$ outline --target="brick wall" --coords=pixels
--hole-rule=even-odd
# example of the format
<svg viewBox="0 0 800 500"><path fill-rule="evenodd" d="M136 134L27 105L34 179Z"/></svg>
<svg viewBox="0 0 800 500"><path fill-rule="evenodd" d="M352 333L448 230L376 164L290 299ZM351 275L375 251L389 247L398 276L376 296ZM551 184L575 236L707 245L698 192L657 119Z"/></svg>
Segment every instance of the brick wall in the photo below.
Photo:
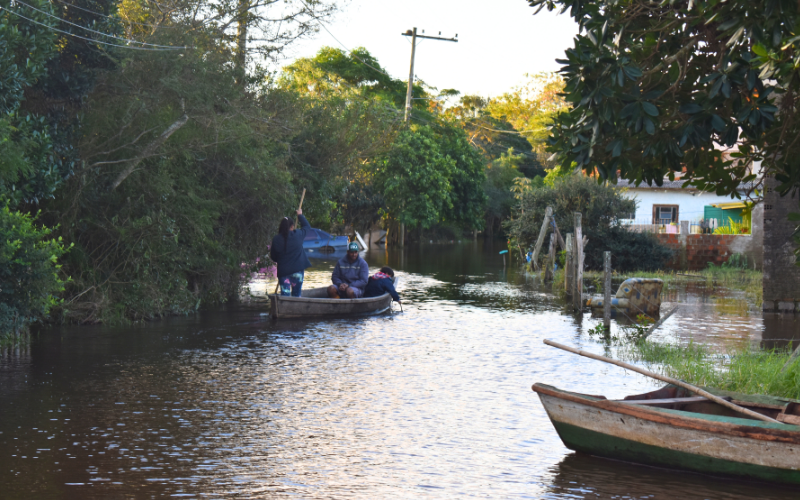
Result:
<svg viewBox="0 0 800 500"><path fill-rule="evenodd" d="M662 244L674 250L676 254L670 263L666 266L671 269L682 270L699 270L707 268L709 263L720 265L728 261L733 254L741 254L748 257L749 265L753 265L758 239L748 235L680 234L655 234ZM757 260L755 265L759 268Z"/></svg>

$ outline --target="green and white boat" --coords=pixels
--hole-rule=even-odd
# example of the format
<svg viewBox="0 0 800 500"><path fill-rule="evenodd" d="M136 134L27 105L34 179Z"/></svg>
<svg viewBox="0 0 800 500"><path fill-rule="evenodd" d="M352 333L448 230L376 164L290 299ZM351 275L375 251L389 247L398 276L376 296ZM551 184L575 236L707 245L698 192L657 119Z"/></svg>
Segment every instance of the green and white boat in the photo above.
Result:
<svg viewBox="0 0 800 500"><path fill-rule="evenodd" d="M609 400L604 397L569 392L538 383L533 386L565 446L573 450L612 459L708 474L776 482L800 484L800 406L799 401L758 395L748 395L706 388L708 392L742 407L776 419L779 423L764 422L733 411L702 396L694 396L687 390L673 385L645 394L629 396L622 400Z"/></svg>

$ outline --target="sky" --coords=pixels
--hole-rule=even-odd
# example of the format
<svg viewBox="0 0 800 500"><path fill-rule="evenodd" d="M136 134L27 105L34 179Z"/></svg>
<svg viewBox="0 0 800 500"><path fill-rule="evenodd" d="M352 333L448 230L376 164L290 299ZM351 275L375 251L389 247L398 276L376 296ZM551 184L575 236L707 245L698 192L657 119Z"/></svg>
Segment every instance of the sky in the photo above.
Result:
<svg viewBox="0 0 800 500"><path fill-rule="evenodd" d="M525 0L394 0L351 0L340 4L340 10L326 26L330 34L323 29L315 36L293 44L287 54L290 62L295 58L314 56L321 47L328 46L350 49L361 46L366 48L393 77L405 81L408 77L411 47L410 38L400 35L414 27L428 35L451 38L458 34L458 43L432 40L418 40L414 73L429 85L440 90L454 88L465 94L477 94L485 97L499 95L524 82L524 74L559 70L555 58L564 58L564 50L572 46L572 39L578 32L577 26L567 14L559 15L544 10L535 16Z"/></svg>

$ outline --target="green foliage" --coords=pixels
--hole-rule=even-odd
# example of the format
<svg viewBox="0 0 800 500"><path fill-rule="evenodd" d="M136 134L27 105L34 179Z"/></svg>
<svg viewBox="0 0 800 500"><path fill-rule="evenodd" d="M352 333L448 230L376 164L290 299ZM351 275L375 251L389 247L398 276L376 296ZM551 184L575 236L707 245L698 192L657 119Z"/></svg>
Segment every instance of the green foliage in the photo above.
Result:
<svg viewBox="0 0 800 500"><path fill-rule="evenodd" d="M68 249L63 246L61 238L56 239L48 238L52 231L45 227L36 227L34 217L21 212L11 210L7 202L0 211L0 336L17 335L25 332L30 324L45 317L51 308L60 301L55 296L64 289L64 281L59 276L60 266L57 261Z"/></svg>
<svg viewBox="0 0 800 500"><path fill-rule="evenodd" d="M552 186L546 184L541 187L525 192L513 220L507 223L509 233L524 247L533 246L540 230L546 207L551 205L559 229L563 237L574 229L574 212L582 213L582 233L590 239L585 251L585 264L590 269L602 269L603 251L612 251L612 266L619 271L635 269L647 270L660 269L673 253L661 244L652 235L632 232L618 225L618 215L633 211L635 201L623 197L619 189L598 184L595 180L579 174L554 177Z"/></svg>
<svg viewBox="0 0 800 500"><path fill-rule="evenodd" d="M383 193L389 213L399 221L411 227L420 226L426 229L442 220L444 211L452 209L452 202L450 194L452 190L450 179L456 169L456 162L442 151L436 134L430 126L415 126L400 133L387 157L375 167L375 181Z"/></svg>
<svg viewBox="0 0 800 500"><path fill-rule="evenodd" d="M726 2L662 2L643 9L639 3L609 1L587 2L580 0L528 0L533 7L568 10L583 30L561 62L569 111L560 115L551 130L548 150L556 153L563 164L575 163L587 173L599 173L600 179L617 179L617 175L634 182L650 182L658 185L686 167L683 178L703 189L736 196L739 183L757 180L747 167L754 161L764 160L763 166L781 182L781 193L800 185L800 142L785 139L800 135L796 101L800 84L795 74L800 61L797 32L800 16L797 2L786 0L734 0ZM716 143L738 149L730 159L721 155Z"/></svg>
<svg viewBox="0 0 800 500"><path fill-rule="evenodd" d="M280 87L317 97L329 98L335 96L349 98L374 99L385 102L399 109L404 108L407 86L405 82L390 78L374 57L363 47L356 48L348 54L338 48L324 47L312 58L301 58L285 67L277 82ZM421 86L414 84L414 96L420 98L428 96ZM421 109L425 108L423 101L417 100L413 105Z"/></svg>

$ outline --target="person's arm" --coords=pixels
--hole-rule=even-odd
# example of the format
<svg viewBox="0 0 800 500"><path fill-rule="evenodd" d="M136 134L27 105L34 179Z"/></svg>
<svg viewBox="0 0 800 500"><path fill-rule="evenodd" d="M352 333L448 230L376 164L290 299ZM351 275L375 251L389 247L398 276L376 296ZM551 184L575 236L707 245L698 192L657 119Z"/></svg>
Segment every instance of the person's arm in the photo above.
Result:
<svg viewBox="0 0 800 500"><path fill-rule="evenodd" d="M302 230L303 229L310 229L311 227L309 223L302 213L300 213L299 215L298 213L298 219Z"/></svg>
<svg viewBox="0 0 800 500"><path fill-rule="evenodd" d="M334 270L332 274L332 282L335 286L339 287L342 283L341 277L340 276L341 272L339 263L337 260Z"/></svg>
<svg viewBox="0 0 800 500"><path fill-rule="evenodd" d="M362 259L360 259L360 267L359 272L358 279L350 284L351 288L352 287L358 288L363 290L366 286L369 279L369 271L368 264Z"/></svg>
<svg viewBox="0 0 800 500"><path fill-rule="evenodd" d="M400 298L394 287L394 283L385 283L385 287L387 292L392 296L393 300L397 302L401 302Z"/></svg>

